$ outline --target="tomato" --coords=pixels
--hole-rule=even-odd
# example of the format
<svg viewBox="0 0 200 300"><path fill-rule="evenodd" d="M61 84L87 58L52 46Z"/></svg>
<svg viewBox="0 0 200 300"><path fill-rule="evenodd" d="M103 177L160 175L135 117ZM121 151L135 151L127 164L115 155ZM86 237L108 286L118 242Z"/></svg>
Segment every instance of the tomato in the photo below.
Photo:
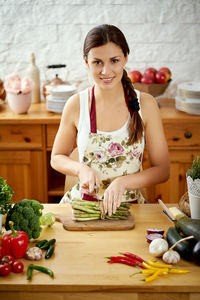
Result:
<svg viewBox="0 0 200 300"><path fill-rule="evenodd" d="M11 265L14 263L15 259L13 256L9 255L5 255L4 257L3 255L2 262L3 263L9 263Z"/></svg>
<svg viewBox="0 0 200 300"><path fill-rule="evenodd" d="M23 272L24 266L22 262L20 261L15 261L12 265L12 271L15 273L19 273Z"/></svg>
<svg viewBox="0 0 200 300"><path fill-rule="evenodd" d="M12 269L11 265L8 263L3 263L5 264L0 264L0 276L5 276L9 275Z"/></svg>

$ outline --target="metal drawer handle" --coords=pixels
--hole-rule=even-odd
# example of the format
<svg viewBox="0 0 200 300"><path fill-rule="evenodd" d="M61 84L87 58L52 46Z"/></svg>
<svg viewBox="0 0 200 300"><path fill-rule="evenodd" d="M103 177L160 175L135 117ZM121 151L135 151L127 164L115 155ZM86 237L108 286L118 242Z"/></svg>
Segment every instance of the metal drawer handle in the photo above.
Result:
<svg viewBox="0 0 200 300"><path fill-rule="evenodd" d="M190 132L185 132L185 138L189 139L190 138L192 137L192 133Z"/></svg>

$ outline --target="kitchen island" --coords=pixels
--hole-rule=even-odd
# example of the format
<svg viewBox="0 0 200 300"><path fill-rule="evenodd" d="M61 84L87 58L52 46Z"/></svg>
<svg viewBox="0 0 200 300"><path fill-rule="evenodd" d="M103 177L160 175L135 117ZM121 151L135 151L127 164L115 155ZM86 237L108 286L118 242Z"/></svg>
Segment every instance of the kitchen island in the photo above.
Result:
<svg viewBox="0 0 200 300"><path fill-rule="evenodd" d="M76 300L89 299L119 300L123 299L130 300L153 300L160 299L165 300L169 299L178 300L196 300L200 299L200 267L189 262L182 260L178 263L177 268L183 268L192 271L186 274L170 274L158 278L150 283L146 283L142 280L147 275L139 274L132 275L139 272L138 268L120 264L108 264L106 257L111 256L115 256L122 252L131 252L140 256L146 260L152 258L148 250L148 244L146 240L146 228L162 228L166 231L172 224L162 211L162 208L157 204L136 204L130 207L135 219L135 229L124 231L68 231L64 229L61 223L57 222L50 228L44 228L39 239L46 239L57 238L55 252L51 258L47 260L43 259L33 264L42 265L53 270L55 275L54 280L45 274L35 271L30 282L26 280L26 274L27 266L32 262L23 259L25 267L24 273L16 274L12 273L5 277L0 277L0 293L1 299L11 300L32 299L54 300L61 299ZM45 212L51 211L57 214L71 214L71 208L69 204L45 204Z"/></svg>

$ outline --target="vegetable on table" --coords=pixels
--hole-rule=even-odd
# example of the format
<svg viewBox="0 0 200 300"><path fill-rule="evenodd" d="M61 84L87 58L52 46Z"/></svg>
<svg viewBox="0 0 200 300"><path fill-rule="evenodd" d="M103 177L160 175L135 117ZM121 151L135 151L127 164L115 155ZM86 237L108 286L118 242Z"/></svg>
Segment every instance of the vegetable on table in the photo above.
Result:
<svg viewBox="0 0 200 300"><path fill-rule="evenodd" d="M128 265L134 267L139 266L140 268L144 268L143 264L141 263L145 261L140 257L136 255L129 252L124 252L126 253L121 253L125 256L114 256L108 257L109 261L108 259L107 263L120 263Z"/></svg>
<svg viewBox="0 0 200 300"><path fill-rule="evenodd" d="M24 268L24 266L22 262L20 261L15 261L12 265L12 271L15 273L19 273L23 272Z"/></svg>
<svg viewBox="0 0 200 300"><path fill-rule="evenodd" d="M51 212L50 212L43 214L40 218L40 225L52 226L55 222L55 214Z"/></svg>
<svg viewBox="0 0 200 300"><path fill-rule="evenodd" d="M193 259L196 264L200 265L200 241L198 242L197 242L193 249L192 254Z"/></svg>
<svg viewBox="0 0 200 300"><path fill-rule="evenodd" d="M45 238L44 240L42 240L36 243L36 247L40 248L45 244L48 242Z"/></svg>
<svg viewBox="0 0 200 300"><path fill-rule="evenodd" d="M45 255L45 259L49 259L53 254L55 250L55 246L54 245L50 245L50 246L47 251Z"/></svg>
<svg viewBox="0 0 200 300"><path fill-rule="evenodd" d="M12 269L11 265L8 263L2 263L4 264L0 263L0 276L6 276L10 274Z"/></svg>
<svg viewBox="0 0 200 300"><path fill-rule="evenodd" d="M151 228L146 230L147 231L147 235L152 234L159 234L163 236L164 234L164 230L159 228L160 229L156 228L152 228L151 230Z"/></svg>
<svg viewBox="0 0 200 300"><path fill-rule="evenodd" d="M164 253L162 258L165 263L168 263L173 265L178 263L180 260L180 256L178 252L173 250L168 250L168 251Z"/></svg>
<svg viewBox="0 0 200 300"><path fill-rule="evenodd" d="M152 234L148 234L146 237L148 243L150 243L154 240L160 238L160 239L164 239L164 236L158 233L150 233Z"/></svg>
<svg viewBox="0 0 200 300"><path fill-rule="evenodd" d="M33 269L34 270L36 270L44 273L49 275L52 278L54 278L54 274L52 270L48 268L41 266L39 266L31 264L28 266L27 273L27 280L31 280L32 278Z"/></svg>
<svg viewBox="0 0 200 300"><path fill-rule="evenodd" d="M9 263L11 265L15 262L15 258L12 256L10 255L6 255L2 257L1 262L4 263Z"/></svg>
<svg viewBox="0 0 200 300"><path fill-rule="evenodd" d="M48 241L41 246L40 249L48 250L50 246L55 244L56 243L56 239L52 239Z"/></svg>
<svg viewBox="0 0 200 300"><path fill-rule="evenodd" d="M16 230L20 230L26 232L30 241L31 238L35 239L39 237L41 232L42 228L40 225L40 218L42 214L43 205L38 201L36 200L23 199L15 204L9 211L6 218L5 226L6 230L9 230L9 221L13 221L14 223L14 227Z"/></svg>
<svg viewBox="0 0 200 300"><path fill-rule="evenodd" d="M126 218L127 220L130 215L130 211L129 211L131 204L126 202L122 202L119 208L117 208L116 212L110 216L109 216L103 212L101 203L103 202L99 201L100 202L83 200L78 199L74 199L71 204L73 213L73 220L78 221L85 221L103 219L112 219L110 220L116 219L120 219L125 220Z"/></svg>
<svg viewBox="0 0 200 300"><path fill-rule="evenodd" d="M156 262L151 259L149 259L146 261L142 258L134 254L127 252L124 253L121 254L127 254L131 257L123 256L115 256L107 257L110 259L106 262L111 264L116 263L120 263L128 265L132 267L136 267L138 266L143 269L139 272L140 273L145 275L149 275L143 280L147 283L150 282L154 280L158 277L164 275L168 275L169 273L176 274L185 274L191 271L184 269L179 269L173 268L173 265ZM138 273L135 273L130 276L138 274ZM140 264L137 263L139 262Z"/></svg>
<svg viewBox="0 0 200 300"><path fill-rule="evenodd" d="M5 247L4 249L1 245L0 247L0 261L2 258L3 257L9 253L6 253Z"/></svg>
<svg viewBox="0 0 200 300"><path fill-rule="evenodd" d="M154 240L150 243L149 247L149 251L153 256L158 257L162 256L168 249L168 244L166 240L161 238L159 238Z"/></svg>
<svg viewBox="0 0 200 300"><path fill-rule="evenodd" d="M41 249L37 247L31 247L27 249L25 254L24 257L25 259L30 260L38 260L42 259L43 255L43 253Z"/></svg>
<svg viewBox="0 0 200 300"><path fill-rule="evenodd" d="M196 240L196 241L200 241L200 219L192 219L188 217L185 216L175 221L175 226L179 232L182 232L185 236L189 236L193 235Z"/></svg>
<svg viewBox="0 0 200 300"><path fill-rule="evenodd" d="M12 187L7 184L6 180L4 180L1 176L0 179L0 214L4 215L5 214L11 209L12 205L11 199L14 193ZM0 230L1 232L1 227Z"/></svg>
<svg viewBox="0 0 200 300"><path fill-rule="evenodd" d="M169 227L169 228L166 234L166 237L170 247L172 246L174 247L170 250L174 249L177 253L178 252L181 257L186 260L191 260L192 256L193 242L193 240L191 244L191 242L186 240L182 240L183 238L175 227ZM178 243L176 243L180 241L182 242Z"/></svg>
<svg viewBox="0 0 200 300"><path fill-rule="evenodd" d="M12 233L4 235L2 239L2 247L6 249L6 253L13 255L16 258L22 258L24 255L27 249L28 245L28 237L26 233L27 232L19 231L15 232L12 221L9 221L9 225L12 231Z"/></svg>

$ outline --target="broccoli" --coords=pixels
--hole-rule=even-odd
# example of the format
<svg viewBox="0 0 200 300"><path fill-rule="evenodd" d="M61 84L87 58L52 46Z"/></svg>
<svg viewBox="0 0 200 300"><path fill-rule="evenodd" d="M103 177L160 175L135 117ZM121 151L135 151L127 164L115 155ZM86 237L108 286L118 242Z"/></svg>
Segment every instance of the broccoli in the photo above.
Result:
<svg viewBox="0 0 200 300"><path fill-rule="evenodd" d="M35 239L39 237L42 229L42 227L40 227L40 218L42 215L42 210L44 207L41 203L36 200L34 200L24 199L20 201L14 204L14 205L9 211L6 218L5 226L6 230L10 230L9 221L13 221L15 230L24 231L27 233L29 240L32 238Z"/></svg>

